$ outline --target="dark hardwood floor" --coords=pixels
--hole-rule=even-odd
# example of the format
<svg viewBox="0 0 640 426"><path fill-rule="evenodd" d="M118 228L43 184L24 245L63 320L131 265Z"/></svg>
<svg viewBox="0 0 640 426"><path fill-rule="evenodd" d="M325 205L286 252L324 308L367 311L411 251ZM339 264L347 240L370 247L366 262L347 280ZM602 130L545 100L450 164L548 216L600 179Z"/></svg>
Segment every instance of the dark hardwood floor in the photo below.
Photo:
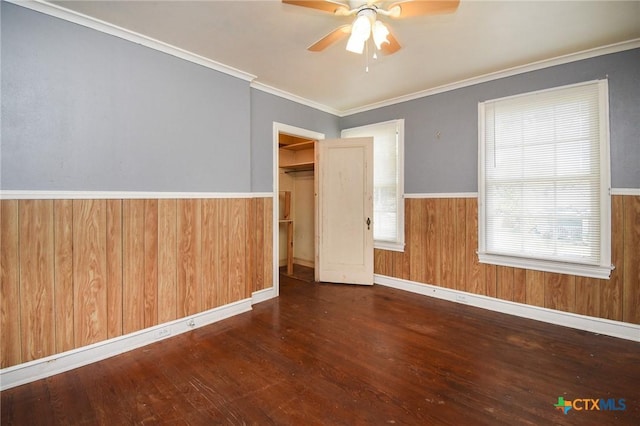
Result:
<svg viewBox="0 0 640 426"><path fill-rule="evenodd" d="M194 425L228 424L321 425L370 425L383 424L440 425L551 424L640 425L640 343L622 340L477 309L379 286L367 287L310 283L282 276L280 298L255 305L253 311L88 366L1 392L1 425L103 424L108 425L147 424ZM624 399L625 410L577 410L593 404L581 402L565 415L554 407L560 396L569 401L584 399L616 400Z"/></svg>

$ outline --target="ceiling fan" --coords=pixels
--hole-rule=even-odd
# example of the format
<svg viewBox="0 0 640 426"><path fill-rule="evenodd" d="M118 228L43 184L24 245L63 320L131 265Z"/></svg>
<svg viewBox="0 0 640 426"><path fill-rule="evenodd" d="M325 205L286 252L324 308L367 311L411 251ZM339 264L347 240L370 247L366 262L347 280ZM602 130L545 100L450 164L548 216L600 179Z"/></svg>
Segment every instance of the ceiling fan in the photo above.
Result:
<svg viewBox="0 0 640 426"><path fill-rule="evenodd" d="M362 54L367 41L372 38L378 50L385 54L392 54L399 50L401 46L385 24L378 19L379 15L398 19L424 15L451 13L457 9L460 0L403 0L392 2L387 7L383 7L382 3L388 3L380 0L349 0L348 3L331 0L319 0L315 1L303 0L281 0L286 4L306 7L332 13L337 16L356 16L352 23L340 26L307 48L311 51L320 51L349 35L346 50L356 53Z"/></svg>

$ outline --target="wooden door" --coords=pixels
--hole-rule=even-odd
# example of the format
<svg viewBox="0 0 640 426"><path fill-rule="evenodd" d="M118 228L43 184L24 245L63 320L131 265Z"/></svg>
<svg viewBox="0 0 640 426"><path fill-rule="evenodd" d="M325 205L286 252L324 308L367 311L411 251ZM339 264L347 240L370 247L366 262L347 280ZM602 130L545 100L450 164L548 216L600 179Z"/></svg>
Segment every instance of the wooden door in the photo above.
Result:
<svg viewBox="0 0 640 426"><path fill-rule="evenodd" d="M317 194L317 247L316 279L325 282L373 285L373 138L351 138L319 141L316 145L317 159L316 164L318 189Z"/></svg>

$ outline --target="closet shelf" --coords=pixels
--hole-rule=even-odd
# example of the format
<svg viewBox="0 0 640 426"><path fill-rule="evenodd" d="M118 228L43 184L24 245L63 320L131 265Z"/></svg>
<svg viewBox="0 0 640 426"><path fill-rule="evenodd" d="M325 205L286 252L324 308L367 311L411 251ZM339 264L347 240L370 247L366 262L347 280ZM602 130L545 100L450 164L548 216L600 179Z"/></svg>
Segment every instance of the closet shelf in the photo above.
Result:
<svg viewBox="0 0 640 426"><path fill-rule="evenodd" d="M282 165L281 168L285 170L285 173L290 173L308 171L313 171L314 169L314 163L312 162L304 162L306 163L301 163Z"/></svg>
<svg viewBox="0 0 640 426"><path fill-rule="evenodd" d="M279 153L279 167L285 170L285 173L308 171L314 170L315 152L315 141L304 141L301 142L280 146Z"/></svg>
<svg viewBox="0 0 640 426"><path fill-rule="evenodd" d="M281 149L285 149L294 151L310 149L313 149L314 145L314 141L312 140L307 140L309 141L305 141L291 144L280 144L279 147Z"/></svg>

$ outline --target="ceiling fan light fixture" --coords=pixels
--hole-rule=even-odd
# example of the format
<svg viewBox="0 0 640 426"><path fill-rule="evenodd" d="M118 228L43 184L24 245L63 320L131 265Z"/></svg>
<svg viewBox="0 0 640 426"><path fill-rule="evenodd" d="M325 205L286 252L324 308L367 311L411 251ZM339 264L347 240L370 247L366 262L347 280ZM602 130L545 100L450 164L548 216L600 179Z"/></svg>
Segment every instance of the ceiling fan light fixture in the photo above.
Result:
<svg viewBox="0 0 640 426"><path fill-rule="evenodd" d="M346 50L354 53L361 54L363 53L366 40L359 39L355 37L351 36L348 41L347 43Z"/></svg>
<svg viewBox="0 0 640 426"><path fill-rule="evenodd" d="M377 48L387 55L397 52L401 47L395 37L389 30L386 24L377 21L377 17L382 16L397 19L410 18L416 16L454 13L457 9L461 0L391 0L389 5L381 0L280 0L286 4L295 5L332 13L338 16L357 16L352 24L337 28L307 48L309 51L318 52L323 50L352 32L347 44L347 50L355 53L362 54L370 38L372 38Z"/></svg>
<svg viewBox="0 0 640 426"><path fill-rule="evenodd" d="M383 43L390 43L387 37L390 33L387 27L380 21L375 21L372 31L373 39L375 44L378 49L380 49Z"/></svg>
<svg viewBox="0 0 640 426"><path fill-rule="evenodd" d="M362 54L363 52L366 41L371 36L371 21L369 17L364 15L358 15L352 25L351 34L347 43L346 50L355 53Z"/></svg>
<svg viewBox="0 0 640 426"><path fill-rule="evenodd" d="M356 37L356 38L364 40L368 39L371 33L371 21L369 17L363 14L361 14L355 19L352 28L352 36Z"/></svg>

